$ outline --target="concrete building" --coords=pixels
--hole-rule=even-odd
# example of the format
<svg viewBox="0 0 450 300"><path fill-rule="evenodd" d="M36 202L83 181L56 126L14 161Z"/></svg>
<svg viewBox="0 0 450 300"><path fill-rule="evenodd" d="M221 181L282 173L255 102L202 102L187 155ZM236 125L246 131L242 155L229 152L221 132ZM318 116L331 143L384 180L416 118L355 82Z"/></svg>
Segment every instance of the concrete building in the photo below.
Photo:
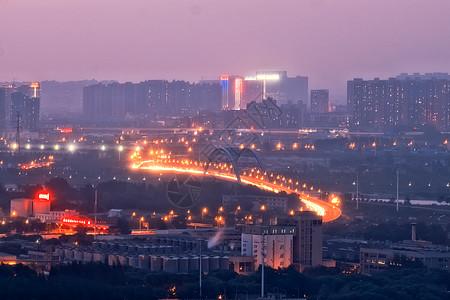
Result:
<svg viewBox="0 0 450 300"><path fill-rule="evenodd" d="M293 262L300 265L300 270L304 267L311 267L320 266L323 264L322 257L323 235L322 222L322 218L315 213L310 211L304 211L302 212L296 212L295 215L288 219L288 224L295 226L295 232L293 242L294 246L293 249Z"/></svg>
<svg viewBox="0 0 450 300"><path fill-rule="evenodd" d="M10 213L11 217L33 217L39 214L50 214L50 201L41 199L36 199L18 198L16 199L12 199L10 203L11 207Z"/></svg>
<svg viewBox="0 0 450 300"><path fill-rule="evenodd" d="M435 268L447 270L450 270L450 251L448 247L433 245L431 243L422 241L405 241L403 242L390 245L382 244L369 247L364 247L360 249L360 269L362 274L371 274L391 268L398 268L407 267L413 264L421 264L427 268Z"/></svg>
<svg viewBox="0 0 450 300"><path fill-rule="evenodd" d="M394 129L398 128L406 130L410 130L415 127L428 126L432 126L442 131L446 131L450 130L450 80L446 79L419 77L410 77L390 78L386 80L381 80L378 78L371 80L355 79L347 82L347 103L348 111L351 115L350 126L354 131L376 131Z"/></svg>
<svg viewBox="0 0 450 300"><path fill-rule="evenodd" d="M317 113L321 114L330 112L331 108L330 109L329 92L327 89L322 89L320 90L311 90L311 113Z"/></svg>
<svg viewBox="0 0 450 300"><path fill-rule="evenodd" d="M40 110L40 98L41 88L39 82L34 82L17 86L14 84L0 86L0 130L4 131L10 129L15 129L17 126L17 120L21 131L36 132L39 130Z"/></svg>
<svg viewBox="0 0 450 300"><path fill-rule="evenodd" d="M264 260L265 265L275 269L280 268L285 268L291 265L293 261L293 236L296 229L292 226L276 226L257 225L253 226L246 226L242 234L241 247L241 254L244 256L252 256L254 260L254 266L255 270L261 265Z"/></svg>

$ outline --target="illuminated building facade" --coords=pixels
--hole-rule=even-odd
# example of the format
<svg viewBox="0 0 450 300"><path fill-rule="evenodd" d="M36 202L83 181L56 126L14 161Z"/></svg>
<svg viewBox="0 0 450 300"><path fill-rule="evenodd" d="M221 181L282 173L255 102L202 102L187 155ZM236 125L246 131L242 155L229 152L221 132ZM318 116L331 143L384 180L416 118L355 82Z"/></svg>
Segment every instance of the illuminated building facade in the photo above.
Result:
<svg viewBox="0 0 450 300"><path fill-rule="evenodd" d="M308 103L308 77L301 76L291 77L287 77L287 71L271 71L267 72L257 72L256 78L265 81L264 98L270 97L276 100L280 104L285 104L289 101L297 102L301 101L304 103Z"/></svg>
<svg viewBox="0 0 450 300"><path fill-rule="evenodd" d="M321 114L330 112L330 110L329 91L325 89L320 89L322 90L311 90L311 112L313 113L317 113Z"/></svg>
<svg viewBox="0 0 450 300"><path fill-rule="evenodd" d="M364 131L374 131L387 130L395 128L410 130L415 127L428 126L432 126L442 131L446 131L450 130L450 80L446 79L413 77L405 77L400 79L396 78L391 78L387 80L381 80L377 78L372 80L355 79L347 83L347 103L348 111L351 116L350 126L353 130Z"/></svg>
<svg viewBox="0 0 450 300"><path fill-rule="evenodd" d="M296 229L292 226L270 226L258 225L256 226L246 226L241 236L241 255L246 256L252 256L254 260L254 265L255 271L262 264L263 260L265 265L275 269L281 268L285 268L291 265L293 261L293 236Z"/></svg>
<svg viewBox="0 0 450 300"><path fill-rule="evenodd" d="M12 199L10 205L11 205L10 216L13 217L33 217L39 214L50 214L50 200L36 198L36 199L19 198L17 199Z"/></svg>
<svg viewBox="0 0 450 300"><path fill-rule="evenodd" d="M244 78L240 76L231 76L223 75L221 76L222 94L222 106L224 110L237 110L241 109L242 96L244 89Z"/></svg>

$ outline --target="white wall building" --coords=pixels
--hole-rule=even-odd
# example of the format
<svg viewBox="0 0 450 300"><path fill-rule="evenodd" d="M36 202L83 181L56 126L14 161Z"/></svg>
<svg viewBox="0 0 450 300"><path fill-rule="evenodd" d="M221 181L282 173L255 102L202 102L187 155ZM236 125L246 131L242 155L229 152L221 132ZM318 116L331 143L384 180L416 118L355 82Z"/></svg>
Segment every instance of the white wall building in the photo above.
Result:
<svg viewBox="0 0 450 300"><path fill-rule="evenodd" d="M264 258L265 265L275 269L289 267L293 261L293 236L296 229L292 226L249 226L244 229L244 232L241 237L241 255L246 256L253 256L254 260L254 265L255 271L262 263L264 255Z"/></svg>

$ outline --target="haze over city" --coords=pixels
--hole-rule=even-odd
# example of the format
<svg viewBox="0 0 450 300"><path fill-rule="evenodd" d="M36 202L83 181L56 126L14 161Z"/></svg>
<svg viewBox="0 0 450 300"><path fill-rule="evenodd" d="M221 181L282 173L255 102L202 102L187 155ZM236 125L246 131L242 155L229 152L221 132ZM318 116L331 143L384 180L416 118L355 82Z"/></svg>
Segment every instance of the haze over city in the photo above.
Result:
<svg viewBox="0 0 450 300"><path fill-rule="evenodd" d="M359 300L427 300L450 299L450 38L450 0L126 0L0 0L0 299L17 300L143 300Z"/></svg>
<svg viewBox="0 0 450 300"><path fill-rule="evenodd" d="M203 78L216 79L223 74L251 74L255 71L287 70L289 74L309 76L311 88L329 88L333 100L343 104L345 97L345 82L355 77L369 78L394 76L404 72L441 72L449 69L450 40L446 37L450 22L448 15L450 2L443 0L421 1L413 0L403 1L393 0L363 1L309 0L277 1L256 0L238 1L200 1L196 0L174 1L50 1L15 1L1 0L0 5L0 80L7 81L78 80L87 79L129 81L138 81L150 79L178 79L197 81Z"/></svg>

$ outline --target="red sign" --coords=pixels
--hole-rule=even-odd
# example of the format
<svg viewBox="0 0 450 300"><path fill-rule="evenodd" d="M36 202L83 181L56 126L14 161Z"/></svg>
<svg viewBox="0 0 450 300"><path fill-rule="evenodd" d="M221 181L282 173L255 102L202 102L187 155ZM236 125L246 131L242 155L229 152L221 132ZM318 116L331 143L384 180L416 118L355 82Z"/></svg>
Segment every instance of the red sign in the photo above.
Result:
<svg viewBox="0 0 450 300"><path fill-rule="evenodd" d="M37 195L37 199L42 200L50 201L51 200L51 196L49 192L45 191L39 191Z"/></svg>
<svg viewBox="0 0 450 300"><path fill-rule="evenodd" d="M61 128L60 131L62 133L72 133L73 132L72 128Z"/></svg>

